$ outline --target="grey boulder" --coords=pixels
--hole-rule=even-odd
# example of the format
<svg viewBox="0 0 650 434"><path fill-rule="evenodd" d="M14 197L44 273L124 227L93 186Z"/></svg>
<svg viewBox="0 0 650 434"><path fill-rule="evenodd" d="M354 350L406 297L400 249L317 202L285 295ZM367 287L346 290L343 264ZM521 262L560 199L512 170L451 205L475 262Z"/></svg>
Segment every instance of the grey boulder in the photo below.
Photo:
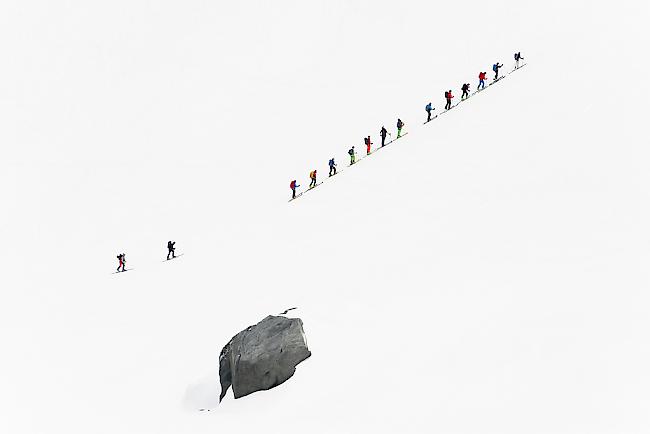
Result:
<svg viewBox="0 0 650 434"><path fill-rule="evenodd" d="M298 318L290 318L269 315L256 325L251 326L235 335L224 347L221 352L219 362L219 371L221 386L220 402L232 384L235 399L239 398L261 390L267 390L281 384L294 375L298 364L312 355L307 346L302 321Z"/></svg>

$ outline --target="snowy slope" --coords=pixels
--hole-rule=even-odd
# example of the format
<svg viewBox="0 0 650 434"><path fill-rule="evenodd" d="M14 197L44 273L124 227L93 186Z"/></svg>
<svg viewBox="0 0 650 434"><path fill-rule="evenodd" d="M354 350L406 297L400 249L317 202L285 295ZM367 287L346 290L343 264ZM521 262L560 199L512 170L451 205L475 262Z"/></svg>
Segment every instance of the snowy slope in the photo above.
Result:
<svg viewBox="0 0 650 434"><path fill-rule="evenodd" d="M15 433L160 433L276 430L290 433L425 432L647 432L650 347L648 301L649 218L645 84L648 6L639 2L456 2L450 5L421 2L248 2L228 3L70 2L65 6L33 1L4 3L0 30L8 65L0 74L3 157L0 172L4 213L0 230L4 277L1 294L0 431ZM234 401L231 394L217 407L219 350L235 333L266 316L294 306L304 322L312 357L299 366L293 379L273 390ZM458 89L498 59L511 68L513 51L521 50L529 65L424 127L424 105L431 100L440 111L444 89ZM407 123L408 136L349 169L345 151L370 133L376 144L382 123L393 132L397 116ZM343 172L293 203L287 203L291 178L308 185L307 173L315 167L324 176L328 159L335 156ZM116 254L125 251L133 272L113 276ZM183 257L163 263L167 239L174 239Z"/></svg>

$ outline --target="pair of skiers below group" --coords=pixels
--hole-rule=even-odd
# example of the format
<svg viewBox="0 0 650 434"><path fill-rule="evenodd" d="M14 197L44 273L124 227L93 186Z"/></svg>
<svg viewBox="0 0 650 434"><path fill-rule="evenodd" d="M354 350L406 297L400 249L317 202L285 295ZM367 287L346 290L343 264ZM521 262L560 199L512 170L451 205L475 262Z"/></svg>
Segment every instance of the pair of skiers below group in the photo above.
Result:
<svg viewBox="0 0 650 434"><path fill-rule="evenodd" d="M126 254L122 253L117 255L118 262L117 272L122 272L127 271L125 267L126 267L126 260L125 255ZM175 251L175 241L170 240L167 244L168 252L167 256L167 260L171 259L176 258Z"/></svg>

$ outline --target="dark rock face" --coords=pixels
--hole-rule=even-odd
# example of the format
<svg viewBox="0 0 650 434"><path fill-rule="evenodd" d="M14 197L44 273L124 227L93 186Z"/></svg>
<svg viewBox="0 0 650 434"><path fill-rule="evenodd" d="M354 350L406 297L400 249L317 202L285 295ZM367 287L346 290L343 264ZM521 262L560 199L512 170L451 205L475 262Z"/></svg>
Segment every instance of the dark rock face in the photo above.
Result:
<svg viewBox="0 0 650 434"><path fill-rule="evenodd" d="M267 316L261 322L242 331L232 338L221 351L219 363L219 370L221 387L220 402L232 384L235 399L258 391L270 389L284 382L295 374L295 366L312 355L307 346L302 321L297 318L287 318L279 316Z"/></svg>

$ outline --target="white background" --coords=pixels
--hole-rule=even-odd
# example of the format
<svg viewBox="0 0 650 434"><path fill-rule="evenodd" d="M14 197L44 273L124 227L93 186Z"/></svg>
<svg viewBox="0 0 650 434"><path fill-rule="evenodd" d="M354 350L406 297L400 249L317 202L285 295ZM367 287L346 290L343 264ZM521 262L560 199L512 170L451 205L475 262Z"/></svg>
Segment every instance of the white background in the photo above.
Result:
<svg viewBox="0 0 650 434"><path fill-rule="evenodd" d="M649 205L647 132L649 7L644 1L239 1L55 1L5 0L0 4L0 260L3 274L0 293L0 432L13 433L191 433L282 431L288 433L522 433L644 433L650 431ZM266 316L294 306L304 323L312 355L283 386L235 401L230 393L218 407L218 352L233 335ZM441 111L444 91L471 84L498 59L511 70L513 51L522 51L528 66L424 127L424 107L429 100ZM348 170L346 150L370 134L376 144L382 123L393 133L397 116L405 120L408 136ZM342 173L293 203L287 203L291 178L306 186L310 169L325 175L330 157L336 157ZM163 264L168 239L175 239L182 258ZM119 252L125 252L132 272L113 276Z"/></svg>

